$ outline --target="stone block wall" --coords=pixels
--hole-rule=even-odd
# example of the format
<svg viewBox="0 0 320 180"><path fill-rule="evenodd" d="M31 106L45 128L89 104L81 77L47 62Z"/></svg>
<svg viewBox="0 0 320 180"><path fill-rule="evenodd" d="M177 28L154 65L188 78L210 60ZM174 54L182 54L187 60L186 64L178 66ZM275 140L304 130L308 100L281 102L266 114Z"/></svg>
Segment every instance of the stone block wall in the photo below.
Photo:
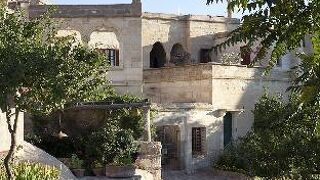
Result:
<svg viewBox="0 0 320 180"><path fill-rule="evenodd" d="M211 93L210 89L212 86L212 67L209 65L190 65L186 66L169 67L158 69L152 69L144 70L144 94L146 98L150 98L153 103L192 103L196 102L207 103L211 103Z"/></svg>
<svg viewBox="0 0 320 180"><path fill-rule="evenodd" d="M239 24L239 19L230 19L223 17L202 16L188 15L162 14L158 13L143 13L142 18L142 35L143 40L142 44L143 50L143 56L144 68L150 68L150 57L149 53L151 52L153 44L159 41L163 46L165 50L168 64L170 60L170 54L173 47L176 43L182 45L183 49L188 52L191 56L191 61L194 63L200 63L200 49L209 49L216 44L216 40L214 37L217 33L230 31L236 28ZM239 46L234 48L229 48L229 50L239 49ZM212 54L212 59L216 58Z"/></svg>
<svg viewBox="0 0 320 180"><path fill-rule="evenodd" d="M152 174L154 178L154 180L161 180L161 149L162 147L160 142L139 142L139 155L135 163L135 164L139 170L140 169L145 170Z"/></svg>
<svg viewBox="0 0 320 180"><path fill-rule="evenodd" d="M113 86L119 93L124 94L126 93L138 96L142 96L142 76L143 71L142 54L142 21L141 23L142 7L140 1L134 1L130 4L100 5L60 5L54 6L32 5L27 8L30 18L38 16L48 10L49 7L58 8L52 16L56 23L58 30L66 35L70 35L70 33L75 33L80 43L87 45L105 43L103 38L97 38L93 35L99 33L111 34L116 37L119 53L119 66L111 67L108 72L108 78ZM62 36L64 34L58 34Z"/></svg>
<svg viewBox="0 0 320 180"><path fill-rule="evenodd" d="M57 10L56 12L51 15L56 18L67 17L71 18L78 17L120 17L118 16L127 17L137 17L141 16L142 9L141 8L141 3L135 3L133 4L127 4L105 5L31 5L29 8L29 14L31 17L35 17L40 15L47 11L49 9L56 8Z"/></svg>

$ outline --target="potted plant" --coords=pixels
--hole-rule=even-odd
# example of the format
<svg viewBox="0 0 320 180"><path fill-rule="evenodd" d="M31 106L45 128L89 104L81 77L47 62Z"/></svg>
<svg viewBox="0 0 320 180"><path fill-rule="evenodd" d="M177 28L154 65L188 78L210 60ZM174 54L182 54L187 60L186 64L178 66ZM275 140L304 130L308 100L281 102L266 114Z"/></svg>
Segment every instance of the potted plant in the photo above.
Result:
<svg viewBox="0 0 320 180"><path fill-rule="evenodd" d="M103 164L98 161L94 161L92 165L92 171L95 176L105 176L105 166L103 166Z"/></svg>
<svg viewBox="0 0 320 180"><path fill-rule="evenodd" d="M117 156L114 161L115 162L106 166L106 176L112 178L129 178L134 176L135 174L136 167L133 164L133 159L131 156L125 155L127 156Z"/></svg>
<svg viewBox="0 0 320 180"><path fill-rule="evenodd" d="M83 160L79 159L77 155L75 154L73 154L71 158L70 166L71 170L75 175L75 176L79 177L83 177L84 175L85 169L83 167Z"/></svg>

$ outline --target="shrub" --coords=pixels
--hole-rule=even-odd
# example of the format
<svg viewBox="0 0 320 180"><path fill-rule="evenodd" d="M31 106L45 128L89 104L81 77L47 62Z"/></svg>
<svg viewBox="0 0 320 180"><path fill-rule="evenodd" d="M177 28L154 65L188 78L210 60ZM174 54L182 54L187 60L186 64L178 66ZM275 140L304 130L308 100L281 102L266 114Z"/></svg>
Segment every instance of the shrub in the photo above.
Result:
<svg viewBox="0 0 320 180"><path fill-rule="evenodd" d="M227 147L224 153L218 161L215 167L222 169L244 173L251 176L258 176L266 178L280 178L284 177L296 179L313 179L315 174L320 174L320 138L317 127L320 121L320 107L319 103L313 104L301 104L295 96L290 97L289 103L284 103L280 97L270 97L266 95L262 97L255 107L254 112L254 121L252 131L242 138Z"/></svg>
<svg viewBox="0 0 320 180"><path fill-rule="evenodd" d="M113 163L117 159L124 157L130 157L136 152L137 148L134 142L135 141L133 135L134 134L132 130L126 130L119 127L117 121L106 121L104 126L100 129L92 133L89 137L89 139L86 145L86 159L89 161L88 164L92 164L89 162L97 161L105 165Z"/></svg>
<svg viewBox="0 0 320 180"><path fill-rule="evenodd" d="M84 161L79 158L78 157L76 154L73 154L71 157L70 165L72 169L79 169L83 168L84 162Z"/></svg>
<svg viewBox="0 0 320 180"><path fill-rule="evenodd" d="M23 163L13 164L13 171L15 176L15 180L58 180L59 178L59 172L57 168L55 167L40 164L34 163ZM0 180L5 180L7 179L4 166L1 163L0 168Z"/></svg>
<svg viewBox="0 0 320 180"><path fill-rule="evenodd" d="M119 109L97 110L90 111L94 118L87 121L84 117L85 122L81 122L72 117L72 112L70 112L69 117L65 114L66 119L63 119L64 132L68 133L68 138L59 139L51 135L59 131L58 126L54 125L53 121L58 118L54 117L44 117L34 116L32 120L37 123L34 127L35 136L31 136L27 139L38 147L46 151L53 156L61 158L67 158L75 154L80 158L84 160L85 169L90 169L94 161L95 162L104 165L112 163L116 160L118 164L129 164L134 161L133 154L135 154L137 148L134 141L142 137L144 130L144 120L140 109L134 108L121 108ZM140 99L130 96L123 96L116 95L106 98L104 101L96 102L97 104L124 103L130 103L141 102ZM97 121L97 123L87 123ZM52 120L45 120L47 118ZM45 119L40 121L41 118Z"/></svg>

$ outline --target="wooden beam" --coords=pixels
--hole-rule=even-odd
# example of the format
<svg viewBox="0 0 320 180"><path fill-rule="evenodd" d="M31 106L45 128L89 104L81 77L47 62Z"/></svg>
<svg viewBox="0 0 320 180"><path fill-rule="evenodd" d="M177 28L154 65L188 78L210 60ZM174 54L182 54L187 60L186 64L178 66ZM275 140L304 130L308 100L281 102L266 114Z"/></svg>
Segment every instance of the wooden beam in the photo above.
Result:
<svg viewBox="0 0 320 180"><path fill-rule="evenodd" d="M114 104L80 104L65 108L65 110L75 110L92 109L112 109L129 108L139 108L150 107L151 105L151 103L147 102L141 102L139 103L132 103Z"/></svg>

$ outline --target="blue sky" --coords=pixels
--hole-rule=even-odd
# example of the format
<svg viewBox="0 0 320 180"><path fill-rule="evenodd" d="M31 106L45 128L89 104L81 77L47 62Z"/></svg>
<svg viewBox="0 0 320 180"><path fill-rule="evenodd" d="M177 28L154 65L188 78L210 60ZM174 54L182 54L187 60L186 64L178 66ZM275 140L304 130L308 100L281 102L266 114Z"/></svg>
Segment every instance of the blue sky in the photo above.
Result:
<svg viewBox="0 0 320 180"><path fill-rule="evenodd" d="M220 3L216 4L212 4L208 6L206 4L206 0L142 0L143 4L143 11L148 12L160 13L189 14L205 15L222 16L226 16L226 4ZM106 4L127 3L131 3L131 0L50 0L54 4ZM236 15L236 17L240 18L240 15Z"/></svg>

